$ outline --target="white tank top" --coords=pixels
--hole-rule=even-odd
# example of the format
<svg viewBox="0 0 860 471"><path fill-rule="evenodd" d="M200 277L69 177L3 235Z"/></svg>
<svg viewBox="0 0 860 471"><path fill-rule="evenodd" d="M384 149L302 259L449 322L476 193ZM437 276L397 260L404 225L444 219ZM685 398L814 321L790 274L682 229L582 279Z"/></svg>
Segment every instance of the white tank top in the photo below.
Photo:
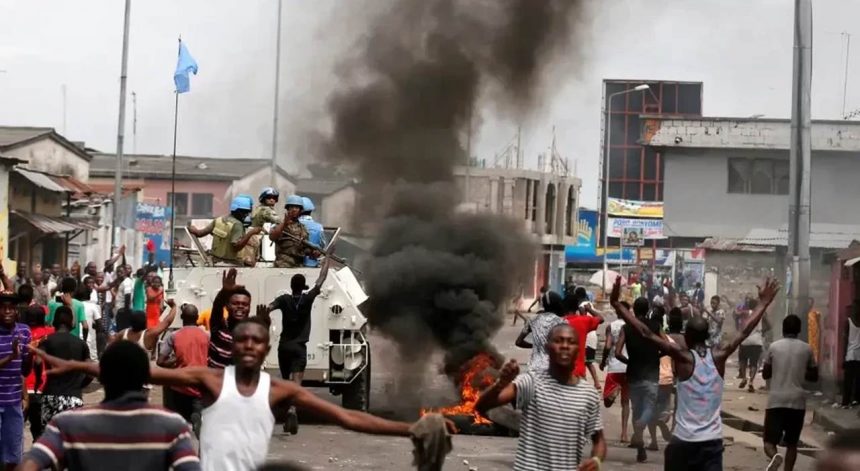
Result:
<svg viewBox="0 0 860 471"><path fill-rule="evenodd" d="M626 364L623 363L615 357L614 348L613 351L609 352L609 357L607 363L607 373L626 373ZM618 319L620 320L613 321L610 325L610 334L613 341L613 345L617 344L622 329L625 324L624 320ZM623 349L624 356L627 356L626 345Z"/></svg>
<svg viewBox="0 0 860 471"><path fill-rule="evenodd" d="M722 432L720 411L723 392L723 379L720 375L714 362L711 350L707 349L706 354L703 358L694 350L690 350L694 360L694 369L691 377L677 384L677 405L675 415L675 429L673 433L674 437L686 442L699 442L722 439Z"/></svg>
<svg viewBox="0 0 860 471"><path fill-rule="evenodd" d="M855 326L852 320L849 318L848 322L849 326L848 337L848 341L845 359L847 361L860 361L860 327Z"/></svg>
<svg viewBox="0 0 860 471"><path fill-rule="evenodd" d="M243 397L236 387L235 366L228 366L224 370L221 394L213 404L202 411L202 426L200 440L201 469L205 471L252 471L265 462L275 422L269 401L270 377L267 373L261 372L256 390L251 397Z"/></svg>

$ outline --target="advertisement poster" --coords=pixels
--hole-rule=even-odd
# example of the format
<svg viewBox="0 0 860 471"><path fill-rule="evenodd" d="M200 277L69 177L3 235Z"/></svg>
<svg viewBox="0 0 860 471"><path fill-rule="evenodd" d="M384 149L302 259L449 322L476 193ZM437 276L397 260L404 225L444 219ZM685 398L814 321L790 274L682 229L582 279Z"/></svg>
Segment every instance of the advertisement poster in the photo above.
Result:
<svg viewBox="0 0 860 471"><path fill-rule="evenodd" d="M596 210L579 209L579 220L574 223L574 236L576 240L575 244L566 246L565 252L567 259L581 257L593 257L595 254L597 233L598 215Z"/></svg>
<svg viewBox="0 0 860 471"><path fill-rule="evenodd" d="M136 213L135 230L144 234L145 241L151 240L155 247L155 259L156 263L164 262L169 264L170 258L170 208L168 207L143 203L138 203ZM143 260L147 260L148 255L144 248Z"/></svg>
<svg viewBox="0 0 860 471"><path fill-rule="evenodd" d="M627 229L638 229L640 238L647 240L664 239L663 228L663 221L660 219L641 219L619 218L609 218L610 237L620 238L625 234Z"/></svg>
<svg viewBox="0 0 860 471"><path fill-rule="evenodd" d="M608 211L610 215L615 216L629 217L650 218L663 218L663 202L639 201L614 198L609 198L608 203Z"/></svg>
<svg viewBox="0 0 860 471"><path fill-rule="evenodd" d="M623 230L623 234L621 240L622 246L633 247L639 247L644 245L643 231L641 227L624 227Z"/></svg>

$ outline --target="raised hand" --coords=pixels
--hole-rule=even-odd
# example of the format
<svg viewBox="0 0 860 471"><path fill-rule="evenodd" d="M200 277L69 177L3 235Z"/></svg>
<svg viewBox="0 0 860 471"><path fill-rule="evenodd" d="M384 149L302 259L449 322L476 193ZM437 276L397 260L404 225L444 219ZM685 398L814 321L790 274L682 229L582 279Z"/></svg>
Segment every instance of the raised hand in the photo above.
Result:
<svg viewBox="0 0 860 471"><path fill-rule="evenodd" d="M170 298L171 299L167 299L166 304L172 309L176 307L176 304L174 299Z"/></svg>
<svg viewBox="0 0 860 471"><path fill-rule="evenodd" d="M516 360L514 359L509 359L503 366L500 372L499 378L499 382L505 385L509 384L520 374L520 369Z"/></svg>
<svg viewBox="0 0 860 471"><path fill-rule="evenodd" d="M237 275L237 271L235 268L231 268L225 271L222 278L222 290L234 290L237 286L236 281Z"/></svg>
<svg viewBox="0 0 860 471"><path fill-rule="evenodd" d="M765 281L763 289L761 286L757 286L758 292L758 296L759 302L767 305L771 303L780 289L779 283L774 279L768 277Z"/></svg>
<svg viewBox="0 0 860 471"><path fill-rule="evenodd" d="M610 304L614 305L614 304L618 302L620 298L621 284L621 275L617 276L612 289L610 297Z"/></svg>

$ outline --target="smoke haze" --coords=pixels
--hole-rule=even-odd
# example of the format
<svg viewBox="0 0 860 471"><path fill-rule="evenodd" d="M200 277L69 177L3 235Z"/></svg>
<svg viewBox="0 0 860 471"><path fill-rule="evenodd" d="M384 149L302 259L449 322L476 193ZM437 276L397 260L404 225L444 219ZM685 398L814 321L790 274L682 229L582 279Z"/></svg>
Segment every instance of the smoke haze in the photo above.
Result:
<svg viewBox="0 0 860 471"><path fill-rule="evenodd" d="M364 217L378 221L371 261L365 273L369 297L368 317L371 324L399 344L404 361L426 360L437 347L444 352L445 371L452 375L478 352L496 353L490 342L502 324L509 299L533 267L535 246L520 222L493 215L457 212L461 197L454 181L454 167L466 160L465 142L472 111L483 97L515 116L526 114L537 98L545 67L569 43L571 22L579 3L565 0L516 0L498 1L402 0L374 19L358 55L341 64L342 87L328 101L333 130L325 148L328 158L355 166L361 176Z"/></svg>

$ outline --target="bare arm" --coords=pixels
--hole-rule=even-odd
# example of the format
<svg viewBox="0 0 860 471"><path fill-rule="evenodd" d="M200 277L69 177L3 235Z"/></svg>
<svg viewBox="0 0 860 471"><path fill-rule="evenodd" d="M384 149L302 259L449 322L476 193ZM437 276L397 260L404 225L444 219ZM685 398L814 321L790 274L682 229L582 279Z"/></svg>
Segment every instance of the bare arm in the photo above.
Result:
<svg viewBox="0 0 860 471"><path fill-rule="evenodd" d="M515 345L520 348L528 349L533 348L533 345L525 340L528 334L531 333L531 325L527 322L524 328L523 328L515 341Z"/></svg>
<svg viewBox="0 0 860 471"><path fill-rule="evenodd" d="M244 235L239 240L232 244L233 248L238 251L244 248L250 241L253 236L258 234L262 232L262 228L258 227L253 227L246 231L245 231Z"/></svg>
<svg viewBox="0 0 860 471"><path fill-rule="evenodd" d="M755 329L757 325L761 320L780 288L779 284L775 279L767 278L765 281L764 288L758 287L759 295L759 301L749 320L740 332L729 342L725 346L715 350L714 359L717 366L722 372L724 369L726 360Z"/></svg>
<svg viewBox="0 0 860 471"><path fill-rule="evenodd" d="M197 237L203 237L211 234L214 229L215 225L215 221L214 220L208 224L205 228L199 229L195 227L189 222L187 228L189 232L193 235Z"/></svg>
<svg viewBox="0 0 860 471"><path fill-rule="evenodd" d="M680 361L687 362L691 361L689 357L683 353L679 346L670 342L665 338L655 333L644 323L638 319L623 305L619 303L621 278L619 276L614 284L610 300L611 305L627 324L632 326L643 338L656 345L660 350L674 359Z"/></svg>
<svg viewBox="0 0 860 471"><path fill-rule="evenodd" d="M311 411L320 416L349 430L364 433L380 435L410 436L409 428L411 424L384 419L362 412L344 409L320 398L293 382L272 378L272 390L271 403L272 407L283 401L290 401L294 406Z"/></svg>
<svg viewBox="0 0 860 471"><path fill-rule="evenodd" d="M611 327L607 325L605 330L604 341L604 345L602 357L601 361L600 366L601 371L606 368L610 352L612 351L613 341L611 334Z"/></svg>
<svg viewBox="0 0 860 471"><path fill-rule="evenodd" d="M273 227L270 231L269 236L270 240L275 241L279 240L281 237L288 221L288 219L285 215L281 222Z"/></svg>
<svg viewBox="0 0 860 471"><path fill-rule="evenodd" d="M628 359L624 353L625 339L625 334L623 328L619 335L618 341L615 345L615 349L614 354L616 358L623 363L626 364L628 363Z"/></svg>
<svg viewBox="0 0 860 471"><path fill-rule="evenodd" d="M330 267L330 260L327 256L321 264L321 268L320 273L315 283L315 287L321 288L327 277L328 272Z"/></svg>
<svg viewBox="0 0 860 471"><path fill-rule="evenodd" d="M166 303L170 306L170 310L167 316L159 322L157 326L151 329L146 330L144 339L144 343L149 351L155 347L158 337L166 331L172 324L176 316L177 310L175 303L173 299L169 299Z"/></svg>
<svg viewBox="0 0 860 471"><path fill-rule="evenodd" d="M222 288L218 293L213 301L209 322L210 326L210 332L214 333L225 328L225 322L223 312L230 297L236 288L241 288L236 283L237 269L231 268L225 271L222 277Z"/></svg>
<svg viewBox="0 0 860 471"><path fill-rule="evenodd" d="M475 405L475 409L483 416L487 416L488 411L497 407L508 404L516 400L517 394L517 389L513 381L519 373L519 367L516 360L511 359L503 366L498 380L491 386L482 392Z"/></svg>
<svg viewBox="0 0 860 471"><path fill-rule="evenodd" d="M587 307L586 305L586 311L591 314L591 315L600 319L600 323L603 323L605 320L604 315L601 311L596 311L592 306L588 305Z"/></svg>

